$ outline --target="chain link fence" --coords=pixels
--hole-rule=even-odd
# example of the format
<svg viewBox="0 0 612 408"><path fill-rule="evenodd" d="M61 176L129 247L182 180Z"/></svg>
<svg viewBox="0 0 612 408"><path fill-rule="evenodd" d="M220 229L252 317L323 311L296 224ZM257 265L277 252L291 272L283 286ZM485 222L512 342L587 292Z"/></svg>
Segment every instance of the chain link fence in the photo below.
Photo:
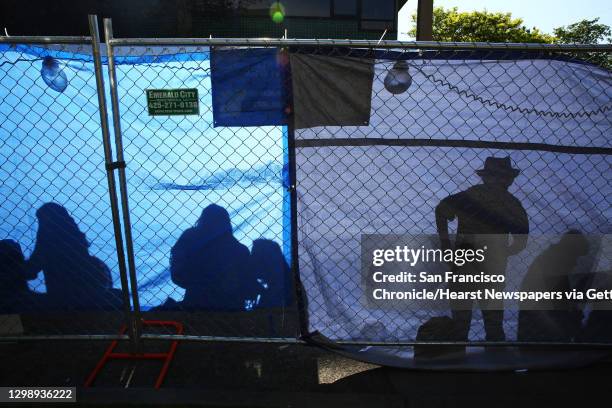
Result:
<svg viewBox="0 0 612 408"><path fill-rule="evenodd" d="M328 338L347 343L405 344L414 341L531 341L584 342L609 341L609 312L599 310L601 303L585 301L558 302L552 311L524 310L515 302L505 301L505 312L486 311L484 320L476 301L473 313L453 310L452 301L424 302L376 302L363 267L363 234L403 236L391 242L414 248L440 248L438 214L443 212L444 227L457 234L506 234L529 234L526 247L512 256L502 255L495 269L506 276L505 291L609 289L611 216L610 193L610 52L556 53L542 49L497 50L484 47L472 49L405 50L370 50L327 47L296 47L294 52L302 56L360 60L373 57L370 122L357 126L319 126L295 130L297 167L299 267L308 298L310 326ZM509 189L490 189L486 172L490 163L507 158L507 169L517 172L508 178ZM401 286L403 291L445 289L445 283L429 282ZM584 253L572 253L578 245L568 246L567 232L587 241ZM397 93L393 88L393 76L404 80L405 87ZM484 289L486 285L467 285L471 290ZM441 317L452 316L455 324ZM430 268L422 262L416 268ZM464 327L456 329L458 319Z"/></svg>
<svg viewBox="0 0 612 408"><path fill-rule="evenodd" d="M113 117L112 129L101 119L96 71L91 45L6 45L0 58L3 231L3 240L4 322L13 322L18 313L24 327L16 336L116 334L122 322L138 323L140 319L180 321L186 332L178 337L172 331L139 329L129 334L141 338L291 342L314 331L338 342L372 344L409 344L430 339L418 334L431 318L452 314L447 303L438 310L412 306L385 307L368 302L361 262L361 239L363 234L403 234L419 245L437 240L436 209L448 197L477 186L488 159L510 157L510 168L520 170L508 191L526 212L530 244L508 260L506 290L518 290L539 256L559 242L568 230L578 230L588 239L588 252L573 260L571 271L599 288L607 287L611 258L610 115L611 103L610 47L566 47L355 42L113 39L107 30L107 54L98 61L109 68L107 93ZM225 71L218 53L248 50L262 54L227 74L248 79L227 98L238 106L257 106L260 100L244 102L254 88L265 99L277 95L265 87L273 73L260 68L271 54L276 64L292 68L280 76L280 88L291 91L279 120L253 125L221 125L213 108L220 91L211 78ZM605 328L611 315L587 302L578 302L572 313L575 328L592 337L520 337L520 310L510 302L501 322L507 341L609 342ZM158 114L152 91L196 90L197 111L186 114ZM312 107L326 119L308 122L306 97L318 86L307 77L314 74L323 84L339 79L333 71L316 71L330 61L348 67L347 77ZM491 340L477 307L468 324L468 341ZM344 110L337 124L334 112L347 101L368 107L366 119ZM370 77L368 101L358 101L364 72ZM116 161L108 152L111 134L115 137ZM453 214L447 214L451 233L457 232ZM115 173L119 175L119 196L115 190ZM569 288L576 288L580 280L572 279Z"/></svg>
<svg viewBox="0 0 612 408"><path fill-rule="evenodd" d="M0 43L0 81L1 109L0 168L2 204L1 244L2 292L0 325L4 336L47 337L97 337L116 334L125 320L115 233L109 199L109 189L102 140L97 88L91 42L85 39L67 44L40 44Z"/></svg>
<svg viewBox="0 0 612 408"><path fill-rule="evenodd" d="M214 337L297 338L297 318L285 227L289 217L285 212L288 199L285 185L287 132L280 126L230 128L213 126L210 47L193 46L116 47L118 96L125 155L140 303L145 318L180 320L186 324L188 335ZM150 115L151 105L143 96L147 92L167 89L197 89L200 110L197 115Z"/></svg>

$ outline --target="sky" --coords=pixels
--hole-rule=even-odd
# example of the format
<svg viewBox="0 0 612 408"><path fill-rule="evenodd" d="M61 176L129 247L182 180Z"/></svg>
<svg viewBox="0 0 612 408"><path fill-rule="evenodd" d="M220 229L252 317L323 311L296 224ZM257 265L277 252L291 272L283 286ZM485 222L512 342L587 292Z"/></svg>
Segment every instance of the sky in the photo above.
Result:
<svg viewBox="0 0 612 408"><path fill-rule="evenodd" d="M552 33L555 27L566 25L585 19L600 17L600 22L612 26L612 1L608 0L510 0L434 0L434 7L442 6L446 8L458 7L459 11L470 11L487 9L492 12L511 12L513 16L522 18L526 26L530 28L534 26L547 33ZM408 40L413 38L408 37L407 32L411 25L411 16L416 10L417 0L409 0L400 11L398 16L399 24L398 39Z"/></svg>

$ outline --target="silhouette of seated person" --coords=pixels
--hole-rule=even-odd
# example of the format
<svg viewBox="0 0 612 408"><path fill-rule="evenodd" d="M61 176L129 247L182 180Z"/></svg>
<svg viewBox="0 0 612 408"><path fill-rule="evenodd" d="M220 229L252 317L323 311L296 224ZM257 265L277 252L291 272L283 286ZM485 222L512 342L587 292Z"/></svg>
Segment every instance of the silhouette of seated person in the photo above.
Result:
<svg viewBox="0 0 612 408"><path fill-rule="evenodd" d="M532 291L547 292L567 292L572 290L570 283L570 275L577 265L578 259L589 253L589 242L580 231L570 230L564 234L558 243L553 244L536 257L523 280L521 286L521 291L528 292ZM551 300L549 301L526 301L520 303L519 322L517 337L519 341L551 341L568 342L573 340L580 331L583 314L575 302L564 300Z"/></svg>
<svg viewBox="0 0 612 408"><path fill-rule="evenodd" d="M452 271L459 275L477 274L481 272L493 275L505 275L508 257L517 253L525 248L529 229L527 214L519 200L507 190L521 171L513 168L509 157L500 158L490 156L485 160L484 167L476 172L482 179L482 183L444 198L435 209L436 223L442 250L451 249L448 225L449 221L457 219L457 233L454 248L478 250L487 247L484 262L471 262L459 267L452 265ZM483 317L487 341L505 341L503 325L503 300L480 300L480 306ZM467 340L472 318L473 300L452 300L450 304L452 315L462 339ZM461 292L489 289L503 290L505 285L498 283L492 284L457 283L449 285L450 291Z"/></svg>
<svg viewBox="0 0 612 408"><path fill-rule="evenodd" d="M79 228L65 208L55 203L46 203L37 210L38 228L34 250L26 264L26 274L33 279L41 270L44 276L47 293L47 300L50 309L71 310L96 310L105 309L114 310L120 308L120 291L112 289L112 278L109 268L98 258L89 254L89 244L84 233Z"/></svg>
<svg viewBox="0 0 612 408"><path fill-rule="evenodd" d="M257 287L257 293L255 293L256 307L262 308L285 307L293 305L294 294L293 279L292 274L280 247L276 242L265 239L258 239L253 242L251 254L251 266L258 284Z"/></svg>
<svg viewBox="0 0 612 408"><path fill-rule="evenodd" d="M35 276L27 274L25 259L19 244L12 240L6 239L0 241L0 313L16 313L35 310L40 307L39 303L41 299L42 295L35 293L29 289L27 281L35 278Z"/></svg>
<svg viewBox="0 0 612 408"><path fill-rule="evenodd" d="M248 248L240 243L234 236L228 212L222 207L212 204L205 208L195 226L184 231L171 251L170 268L171 278L174 283L186 290L184 298L181 302L175 302L169 299L160 309L170 310L176 307L185 310L245 311L245 301L249 296L248 285L252 286L255 279L251 273L250 283L247 274L250 254Z"/></svg>

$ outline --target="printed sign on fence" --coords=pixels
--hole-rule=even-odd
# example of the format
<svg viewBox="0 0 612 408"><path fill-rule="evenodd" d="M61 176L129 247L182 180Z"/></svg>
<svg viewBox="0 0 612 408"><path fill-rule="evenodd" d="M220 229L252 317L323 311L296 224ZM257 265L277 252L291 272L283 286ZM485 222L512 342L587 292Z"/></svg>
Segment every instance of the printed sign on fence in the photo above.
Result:
<svg viewBox="0 0 612 408"><path fill-rule="evenodd" d="M179 115L199 115L199 105L198 90L194 88L187 88L183 89L146 89L148 112L150 116Z"/></svg>

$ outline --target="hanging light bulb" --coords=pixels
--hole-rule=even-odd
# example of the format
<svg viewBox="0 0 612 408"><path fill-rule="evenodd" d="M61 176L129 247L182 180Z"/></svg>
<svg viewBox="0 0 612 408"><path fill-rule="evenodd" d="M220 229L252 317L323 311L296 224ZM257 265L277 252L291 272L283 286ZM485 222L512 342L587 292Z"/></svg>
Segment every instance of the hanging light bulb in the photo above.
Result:
<svg viewBox="0 0 612 408"><path fill-rule="evenodd" d="M62 92L66 89L68 84L68 80L66 75L64 71L60 68L58 62L53 58L49 56L45 56L42 62L41 76L44 82L52 89L58 92Z"/></svg>
<svg viewBox="0 0 612 408"><path fill-rule="evenodd" d="M390 93L395 94L400 94L406 91L410 86L412 82L412 78L409 72L409 67L406 61L402 60L396 62L387 74L384 80L384 86Z"/></svg>

